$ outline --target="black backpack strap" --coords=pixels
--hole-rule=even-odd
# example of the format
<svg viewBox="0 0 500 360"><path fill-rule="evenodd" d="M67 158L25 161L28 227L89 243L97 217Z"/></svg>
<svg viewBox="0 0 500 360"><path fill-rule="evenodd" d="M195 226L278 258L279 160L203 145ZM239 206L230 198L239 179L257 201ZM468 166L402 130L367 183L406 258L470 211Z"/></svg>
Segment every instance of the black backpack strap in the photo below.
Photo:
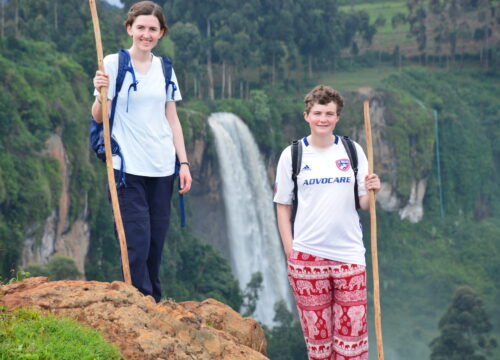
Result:
<svg viewBox="0 0 500 360"><path fill-rule="evenodd" d="M355 146L353 142L350 138L346 136L342 136L341 139L350 161L351 166L354 172L355 181L354 184L354 194L356 210L360 208L358 190L357 173L358 175L358 161L357 152Z"/></svg>
<svg viewBox="0 0 500 360"><path fill-rule="evenodd" d="M292 232L292 236L294 231L294 223L296 216L298 205L298 191L297 178L299 174L301 169L302 153L302 139L298 140L294 140L291 147L292 155L292 178L294 185L292 203L292 212L291 216Z"/></svg>
<svg viewBox="0 0 500 360"><path fill-rule="evenodd" d="M172 74L172 62L168 57L164 56L162 58L162 68L165 78L165 88L167 95L169 86L172 86L172 92L171 99L169 100L174 100L175 92L177 89L176 84L171 80Z"/></svg>

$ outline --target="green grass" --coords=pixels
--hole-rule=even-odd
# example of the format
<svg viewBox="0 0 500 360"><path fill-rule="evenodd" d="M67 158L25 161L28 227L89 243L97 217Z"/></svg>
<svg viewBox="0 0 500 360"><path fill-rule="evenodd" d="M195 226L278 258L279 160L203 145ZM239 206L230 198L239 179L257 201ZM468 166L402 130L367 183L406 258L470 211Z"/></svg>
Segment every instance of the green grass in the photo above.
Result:
<svg viewBox="0 0 500 360"><path fill-rule="evenodd" d="M365 68L354 71L347 71L332 73L319 73L315 74L316 82L331 86L341 92L344 91L354 91L361 87L370 87L374 88L378 87L385 78L394 73L398 73L398 68L391 66L379 66L375 68Z"/></svg>
<svg viewBox="0 0 500 360"><path fill-rule="evenodd" d="M383 17L386 21L385 25L377 29L377 34L385 34L397 32L408 32L409 28L408 24L402 25L395 30L392 26L392 18L398 13L408 14L408 9L405 1L396 2L392 1L386 1L388 2L372 3L368 3L353 5L341 6L340 9L345 12L364 10L370 15L370 23L373 24L379 17Z"/></svg>
<svg viewBox="0 0 500 360"><path fill-rule="evenodd" d="M392 19L396 14L401 13L408 16L409 11L405 0L388 0L377 2L374 0L358 0L348 4L346 2L338 8L343 12L358 11L366 11L370 18L370 24L374 24L379 17L385 18L385 25L377 27L377 31L371 44L365 44L361 39L357 39L361 54L369 50L392 52L397 44L403 54L411 56L416 55L420 52L417 47L417 44L414 38L408 36L409 32L409 23L402 24L395 28L392 25ZM440 17L432 14L427 10L426 26L427 30L427 46L426 50L427 54L436 52L436 45L433 40L435 36L433 29L442 21ZM478 21L480 10L466 11L460 15L459 22L466 21L472 30L473 30L481 25ZM460 36L460 40L458 46L458 50L464 45L468 52L479 52L478 45L470 40L464 40L464 36ZM442 51L449 52L449 44L444 44ZM470 31L467 36L472 37L472 33Z"/></svg>
<svg viewBox="0 0 500 360"><path fill-rule="evenodd" d="M374 50L380 50L390 52L392 52L394 47L398 45L403 49L407 49L409 50L415 47L415 41L407 37L409 30L409 24L403 24L396 28L392 28L392 17L399 13L408 14L408 9L405 1L384 1L386 2L374 3L365 3L341 6L340 9L345 12L365 10L370 15L370 23L374 24L378 17L383 17L386 23L382 26L377 28L377 32L369 49Z"/></svg>
<svg viewBox="0 0 500 360"><path fill-rule="evenodd" d="M104 360L123 359L117 348L106 342L98 331L85 327L71 319L63 318L58 318L52 315L46 316L36 311L27 309L20 309L12 312L0 307L0 360Z"/></svg>

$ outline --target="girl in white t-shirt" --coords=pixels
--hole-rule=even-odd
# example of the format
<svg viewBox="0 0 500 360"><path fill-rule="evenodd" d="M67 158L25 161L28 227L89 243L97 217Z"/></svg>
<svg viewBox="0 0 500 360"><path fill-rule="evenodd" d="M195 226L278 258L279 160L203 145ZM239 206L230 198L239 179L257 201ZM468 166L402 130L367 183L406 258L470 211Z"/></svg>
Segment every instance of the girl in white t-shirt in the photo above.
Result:
<svg viewBox="0 0 500 360"><path fill-rule="evenodd" d="M277 216L278 226L288 263L288 276L295 298L310 359L351 359L368 360L368 353L366 275L362 233L354 197L354 174L346 151L341 140L333 133L343 106L343 100L339 93L327 86L319 85L306 95L304 117L310 128L310 135L302 139L302 155L301 168L297 179L298 203L295 221L291 223L293 191L291 147L287 147L281 155L277 170L274 201L277 205ZM380 180L376 174L368 174L367 159L361 147L355 142L358 160L358 189L360 208L366 211L369 206L367 190L380 191Z"/></svg>
<svg viewBox="0 0 500 360"><path fill-rule="evenodd" d="M177 114L175 101L181 100L180 91L176 91L172 95L172 88L178 89L177 79L172 68L172 79L176 87L169 86L169 95L165 91L165 79L160 58L153 55L152 51L168 30L162 8L151 1L142 1L132 5L128 12L128 17L125 23L126 31L132 39L132 45L129 51L132 66L138 82L136 90L128 91L132 80L131 72L126 75L118 97L112 132L112 137L118 142L124 159L125 185L117 190L127 243L132 282L143 294L152 296L159 302L161 298L159 271L164 240L168 229L170 214L170 201L173 189L173 181L176 155L180 162L179 178L181 195L190 191L192 180L189 168L181 125ZM108 87L108 110L114 97L118 63L118 54L111 54L104 59L105 72L97 71L93 80L96 97L92 107L92 115L97 122L102 122L101 107L98 90L102 87ZM121 164L120 158L114 156L113 163L116 178Z"/></svg>

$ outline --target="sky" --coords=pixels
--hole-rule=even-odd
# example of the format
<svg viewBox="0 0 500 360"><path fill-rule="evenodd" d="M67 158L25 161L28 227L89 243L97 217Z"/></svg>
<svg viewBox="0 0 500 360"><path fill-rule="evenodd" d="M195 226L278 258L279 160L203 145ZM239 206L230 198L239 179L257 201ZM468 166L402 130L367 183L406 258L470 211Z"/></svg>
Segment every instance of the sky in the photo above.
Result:
<svg viewBox="0 0 500 360"><path fill-rule="evenodd" d="M120 8L124 6L123 5L120 1L121 0L104 0L107 2L112 5L114 5L120 7Z"/></svg>

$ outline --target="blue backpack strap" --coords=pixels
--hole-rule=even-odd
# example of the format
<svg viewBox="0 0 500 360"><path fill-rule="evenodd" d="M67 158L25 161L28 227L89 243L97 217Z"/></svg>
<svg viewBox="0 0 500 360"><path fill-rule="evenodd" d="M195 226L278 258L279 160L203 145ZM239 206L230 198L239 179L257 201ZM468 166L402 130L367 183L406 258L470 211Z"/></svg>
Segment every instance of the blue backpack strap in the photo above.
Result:
<svg viewBox="0 0 500 360"><path fill-rule="evenodd" d="M123 49L118 52L118 66L115 87L115 94L112 101L111 110L109 118L110 132L112 136L112 132L119 92L120 92L127 72L130 72L133 80L128 90L127 101L127 112L128 110L128 98L131 88L137 91L137 82L128 51ZM103 123L98 123L91 116L91 124L89 138L91 146L98 158L104 161L106 160L103 133ZM124 160L119 145L115 139L111 136L111 151L113 155L118 155L121 161L119 177L117 184L118 189L122 185L126 186L124 168Z"/></svg>
<svg viewBox="0 0 500 360"><path fill-rule="evenodd" d="M115 85L115 94L113 98L110 116L110 133L112 130L113 124L116 107L117 103L118 95L121 89L126 73L126 68L127 64L130 60L129 53L124 50L120 50L118 53L118 68L116 80Z"/></svg>
<svg viewBox="0 0 500 360"><path fill-rule="evenodd" d="M126 110L128 113L128 107L130 92L131 88L132 89L137 92L137 86L138 82L136 78L135 73L131 61L130 55L127 50L121 49L118 54L119 54L119 61L118 72L116 82L116 90L115 94L117 95L121 89L127 72L130 72L132 77L132 82L128 89L127 96L127 101Z"/></svg>
<svg viewBox="0 0 500 360"><path fill-rule="evenodd" d="M177 91L176 83L171 80L172 74L172 62L168 57L164 56L162 58L162 68L165 78L165 90L168 95L168 90L169 86L172 86L172 90L171 99L169 100L174 100L175 94L176 89Z"/></svg>
<svg viewBox="0 0 500 360"><path fill-rule="evenodd" d="M185 222L185 218L184 199L183 194L179 194L179 203L180 215L181 227L183 227L187 224ZM174 177L178 177L179 175L180 167L180 163L177 157L176 156L175 165L175 172ZM181 189L180 179L177 188Z"/></svg>
<svg viewBox="0 0 500 360"><path fill-rule="evenodd" d="M119 93L121 90L127 72L131 73L133 81L128 90L129 93L131 88L134 88L134 91L137 91L137 82L130 58L130 55L127 50L121 49L118 53L118 68L115 86L115 94L113 98L110 117L110 135L112 131L117 103ZM122 185L126 186L124 168L124 159L119 146L117 142L111 136L111 142L112 154L118 155L120 158L120 169L117 186L118 188ZM128 94L127 96L127 112L128 110Z"/></svg>
<svg viewBox="0 0 500 360"><path fill-rule="evenodd" d="M357 211L360 207L358 191L358 184L357 180L358 168L358 161L357 152L355 146L353 142L350 138L346 136L342 136L341 139L350 161L352 169L353 169L354 173L355 180L354 185L354 193L355 205Z"/></svg>

